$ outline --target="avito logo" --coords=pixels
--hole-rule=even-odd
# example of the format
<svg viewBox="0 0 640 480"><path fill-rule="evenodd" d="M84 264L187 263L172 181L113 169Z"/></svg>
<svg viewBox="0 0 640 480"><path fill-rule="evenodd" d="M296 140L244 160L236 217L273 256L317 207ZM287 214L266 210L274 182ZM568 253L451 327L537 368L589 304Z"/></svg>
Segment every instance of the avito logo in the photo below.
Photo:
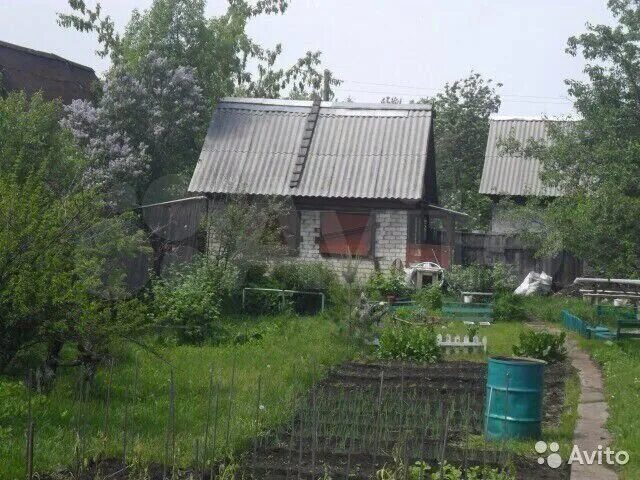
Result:
<svg viewBox="0 0 640 480"><path fill-rule="evenodd" d="M567 463L570 464L576 463L582 465L591 465L596 464L601 465L605 464L610 465L626 465L629 461L629 456L628 452L621 450L616 452L608 447L604 449L599 444L597 450L589 451L580 449L578 445L574 445ZM547 443L543 441L538 441L535 445L535 450L540 456L549 453L546 457L539 456L537 461L541 465L546 464L552 468L559 468L562 464L562 459L559 453L559 444L556 442Z"/></svg>

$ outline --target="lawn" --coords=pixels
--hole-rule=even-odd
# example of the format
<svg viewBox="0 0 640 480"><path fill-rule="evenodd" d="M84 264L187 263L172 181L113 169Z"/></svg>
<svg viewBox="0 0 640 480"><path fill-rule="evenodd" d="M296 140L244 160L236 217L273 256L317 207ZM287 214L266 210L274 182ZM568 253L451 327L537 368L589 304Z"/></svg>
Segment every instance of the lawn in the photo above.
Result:
<svg viewBox="0 0 640 480"><path fill-rule="evenodd" d="M630 340L618 342L610 342L580 339L579 344L601 365L604 378L606 399L609 409L609 417L607 428L613 435L613 450L626 450L630 456L630 462L621 468L620 475L621 480L634 480L640 478L640 418L637 408L640 403L640 345L639 341Z"/></svg>
<svg viewBox="0 0 640 480"><path fill-rule="evenodd" d="M51 393L33 397L33 413L35 424L35 470L42 472L66 468L80 461L87 462L104 452L109 456L122 456L126 431L127 461L137 465L164 461L168 438L170 464L175 440L175 464L181 466L191 464L205 443L205 428L209 425L208 451L215 449L215 456L244 447L256 431L256 417L262 427L279 424L290 416L292 401L331 366L352 357L352 352L332 320L321 316L307 317L283 316L250 320L234 318L225 322L240 333L260 331L260 336L240 345L198 346L160 346L151 342L154 353L138 345L124 344L116 350L116 361L111 374L108 368L101 369L85 401L78 399L76 372L64 372ZM24 478L25 430L27 423L27 396L21 383L7 378L0 379L0 479ZM168 436L170 375L171 369L173 365L175 397L175 427ZM215 388L209 388L212 377Z"/></svg>
<svg viewBox="0 0 640 480"><path fill-rule="evenodd" d="M581 348L587 351L601 366L604 379L605 395L609 410L608 430L613 434L613 450L626 450L630 456L630 463L620 468L620 479L625 480L634 480L640 477L640 417L635 407L639 404L640 396L640 342L633 340L615 342L583 339L577 335L572 334ZM594 318L594 308L580 299L568 299L560 297L547 298L527 299L526 307L533 316L549 321L559 322L560 310L566 309L588 322Z"/></svg>

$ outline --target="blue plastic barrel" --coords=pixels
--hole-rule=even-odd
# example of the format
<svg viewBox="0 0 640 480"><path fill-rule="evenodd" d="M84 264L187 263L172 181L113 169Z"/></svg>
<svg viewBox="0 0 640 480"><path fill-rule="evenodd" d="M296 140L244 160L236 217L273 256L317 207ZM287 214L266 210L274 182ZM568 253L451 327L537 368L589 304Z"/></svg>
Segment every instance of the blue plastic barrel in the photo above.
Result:
<svg viewBox="0 0 640 480"><path fill-rule="evenodd" d="M489 359L485 403L485 435L488 440L497 440L541 438L541 431L543 392L543 380L544 366L546 362L534 359L522 358L494 357Z"/></svg>

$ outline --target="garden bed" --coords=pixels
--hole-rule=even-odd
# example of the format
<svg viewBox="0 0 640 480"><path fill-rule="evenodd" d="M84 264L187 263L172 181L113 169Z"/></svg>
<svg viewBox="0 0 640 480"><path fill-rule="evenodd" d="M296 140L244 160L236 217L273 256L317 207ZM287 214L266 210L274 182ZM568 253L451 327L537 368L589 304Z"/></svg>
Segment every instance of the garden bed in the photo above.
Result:
<svg viewBox="0 0 640 480"><path fill-rule="evenodd" d="M518 479L568 479L568 467L555 470L538 465L535 458L517 456L504 446L485 443L482 439L483 413L486 363L456 361L421 366L401 363L345 363L336 368L301 401L289 425L255 439L245 462L245 470L256 478L284 479L289 478L353 478L366 479L375 478L376 471L384 466L410 465L420 459L435 468L443 462L465 468L476 465L486 465L499 468L507 464L513 464ZM568 365L560 364L547 368L545 375L545 426L553 427L558 420L564 402L564 383L571 371Z"/></svg>

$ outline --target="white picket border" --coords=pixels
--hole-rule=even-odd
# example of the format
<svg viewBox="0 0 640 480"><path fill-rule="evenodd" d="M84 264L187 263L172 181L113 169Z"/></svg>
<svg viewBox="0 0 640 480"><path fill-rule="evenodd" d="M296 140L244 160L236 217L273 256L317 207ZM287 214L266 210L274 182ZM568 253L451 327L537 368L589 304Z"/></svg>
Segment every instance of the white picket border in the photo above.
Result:
<svg viewBox="0 0 640 480"><path fill-rule="evenodd" d="M460 349L466 350L467 349L471 350L475 349L482 350L485 354L487 350L487 337L480 337L476 335L470 340L468 336L461 337L457 334L454 338L449 334L443 337L440 333L437 336L437 341L439 346L445 349L446 353L448 354Z"/></svg>

